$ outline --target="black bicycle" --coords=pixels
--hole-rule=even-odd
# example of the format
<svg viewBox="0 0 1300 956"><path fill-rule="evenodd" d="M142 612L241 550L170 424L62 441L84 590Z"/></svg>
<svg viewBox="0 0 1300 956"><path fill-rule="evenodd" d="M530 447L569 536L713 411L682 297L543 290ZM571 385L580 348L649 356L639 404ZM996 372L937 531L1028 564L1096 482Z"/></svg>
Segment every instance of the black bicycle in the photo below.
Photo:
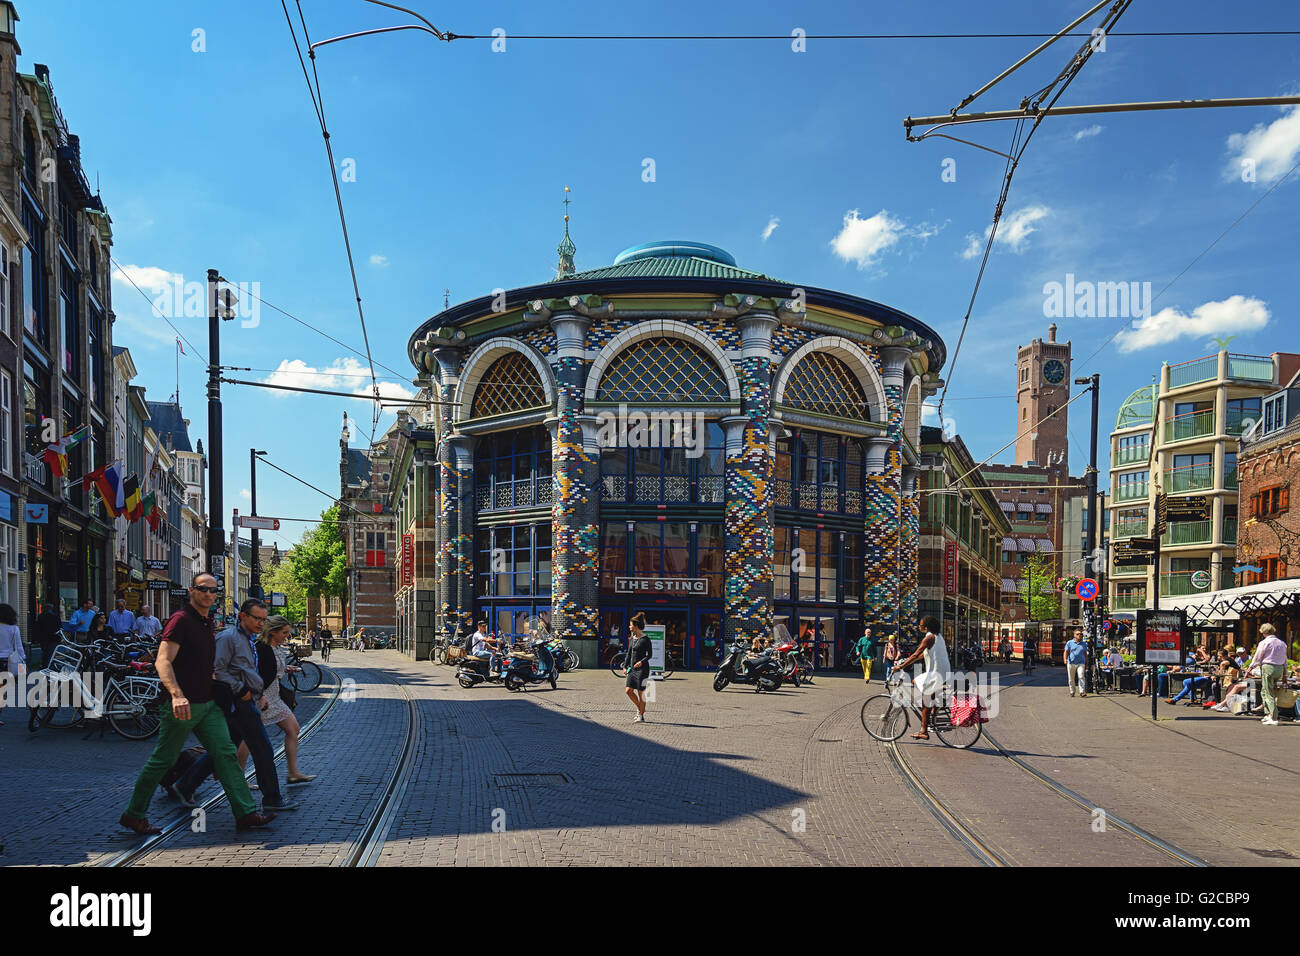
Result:
<svg viewBox="0 0 1300 956"><path fill-rule="evenodd" d="M323 672L321 667L313 661L300 657L295 649L288 648L286 665L295 666L300 670L288 674L289 685L294 689L306 693L313 691L321 684L323 677Z"/></svg>

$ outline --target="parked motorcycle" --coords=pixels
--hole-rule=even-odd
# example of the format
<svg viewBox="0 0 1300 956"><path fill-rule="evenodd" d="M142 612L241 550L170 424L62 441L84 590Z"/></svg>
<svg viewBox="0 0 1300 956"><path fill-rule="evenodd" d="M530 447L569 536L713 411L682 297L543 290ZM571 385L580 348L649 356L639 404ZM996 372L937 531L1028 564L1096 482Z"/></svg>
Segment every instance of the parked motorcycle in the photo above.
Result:
<svg viewBox="0 0 1300 956"><path fill-rule="evenodd" d="M796 643L792 640L787 639L785 643L778 643L773 646L772 653L775 659L779 661L781 668L780 672L782 680L792 683L795 687L799 687L807 675Z"/></svg>
<svg viewBox="0 0 1300 956"><path fill-rule="evenodd" d="M549 682L552 689L556 689L559 666L555 656L546 642L536 642L529 645L532 651L512 650L502 664L501 678L509 691L518 691L532 683Z"/></svg>
<svg viewBox="0 0 1300 956"><path fill-rule="evenodd" d="M500 655L495 655L487 660L466 654L459 658L459 663L455 677L462 687L468 689L482 683L502 683L504 678L504 661Z"/></svg>
<svg viewBox="0 0 1300 956"><path fill-rule="evenodd" d="M731 644L714 678L713 687L714 691L721 691L731 683L753 685L756 692L777 690L782 684L781 665L769 652L752 659L746 659L746 645L738 642Z"/></svg>

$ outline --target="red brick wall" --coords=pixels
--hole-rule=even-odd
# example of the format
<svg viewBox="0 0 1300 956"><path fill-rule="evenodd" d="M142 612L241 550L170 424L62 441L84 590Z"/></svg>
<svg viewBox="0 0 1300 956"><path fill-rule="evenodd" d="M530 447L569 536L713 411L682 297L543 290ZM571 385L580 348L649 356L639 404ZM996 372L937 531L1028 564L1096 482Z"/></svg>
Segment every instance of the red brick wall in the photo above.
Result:
<svg viewBox="0 0 1300 956"><path fill-rule="evenodd" d="M1260 448L1243 454L1239 460L1239 523L1237 557L1238 563L1258 565L1265 558L1278 557L1285 566L1278 575L1285 577L1300 577L1300 500L1296 497L1300 489L1300 433L1272 443L1266 442ZM1252 499L1258 492L1279 486L1285 490L1289 499L1288 510L1281 514L1267 517L1256 517L1252 509ZM1256 583L1255 575L1243 575L1238 584Z"/></svg>

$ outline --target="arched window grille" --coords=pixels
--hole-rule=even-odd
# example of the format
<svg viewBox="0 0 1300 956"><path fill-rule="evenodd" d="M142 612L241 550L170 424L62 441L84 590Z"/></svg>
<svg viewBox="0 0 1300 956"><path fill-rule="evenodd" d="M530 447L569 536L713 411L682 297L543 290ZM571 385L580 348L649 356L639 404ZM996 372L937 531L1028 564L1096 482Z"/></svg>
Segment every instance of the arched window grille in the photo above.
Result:
<svg viewBox="0 0 1300 956"><path fill-rule="evenodd" d="M486 417L535 408L547 404L544 387L536 370L527 357L518 352L510 352L491 364L480 380L474 394L470 418Z"/></svg>
<svg viewBox="0 0 1300 956"><path fill-rule="evenodd" d="M811 352L801 360L792 371L784 392L782 404L820 414L858 421L871 421L870 410L864 390L857 377L841 359L824 352Z"/></svg>
<svg viewBox="0 0 1300 956"><path fill-rule="evenodd" d="M638 403L708 403L729 401L729 393L725 379L711 358L696 346L682 339L661 337L637 341L616 356L602 377L597 396L598 401Z"/></svg>

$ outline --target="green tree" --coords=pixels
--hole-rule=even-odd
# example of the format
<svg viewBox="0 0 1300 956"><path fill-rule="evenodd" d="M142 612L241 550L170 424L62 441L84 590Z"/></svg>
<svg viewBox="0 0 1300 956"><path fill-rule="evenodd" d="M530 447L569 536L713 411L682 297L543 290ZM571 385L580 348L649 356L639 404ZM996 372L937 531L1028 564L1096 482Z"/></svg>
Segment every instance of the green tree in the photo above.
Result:
<svg viewBox="0 0 1300 956"><path fill-rule="evenodd" d="M321 514L321 523L304 533L302 540L289 553L287 562L293 579L303 588L304 597L343 597L346 586L346 556L338 522L338 505L333 506Z"/></svg>
<svg viewBox="0 0 1300 956"><path fill-rule="evenodd" d="M273 592L284 593L287 602L283 609L276 609L274 613L283 613L291 622L299 622L305 620L307 595L304 586L294 578L289 560L282 560L279 564L274 564L262 574L262 585L268 596Z"/></svg>
<svg viewBox="0 0 1300 956"><path fill-rule="evenodd" d="M1059 593L1056 589L1057 573L1054 562L1049 555L1033 553L1021 569L1017 584L1020 599L1030 608L1030 620L1041 621L1056 619L1060 616L1061 605Z"/></svg>

